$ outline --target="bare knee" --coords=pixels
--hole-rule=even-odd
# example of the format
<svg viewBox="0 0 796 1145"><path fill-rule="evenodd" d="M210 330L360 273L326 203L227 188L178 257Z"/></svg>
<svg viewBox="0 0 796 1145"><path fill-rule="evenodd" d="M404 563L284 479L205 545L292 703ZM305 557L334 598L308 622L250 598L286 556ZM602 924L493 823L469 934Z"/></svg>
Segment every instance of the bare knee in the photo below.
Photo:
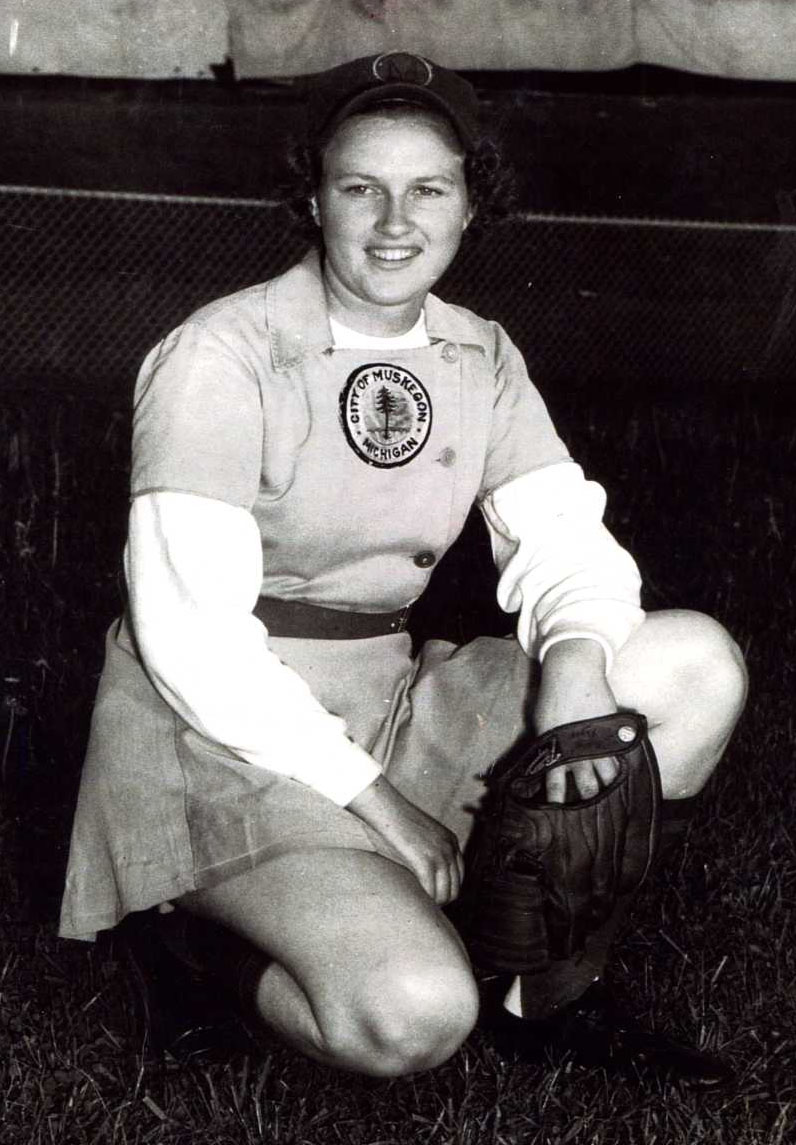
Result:
<svg viewBox="0 0 796 1145"><path fill-rule="evenodd" d="M432 1068L442 1063L455 1053L474 1026L478 1011L477 989L468 968L463 964L457 967L397 965L385 969L371 981L362 983L344 1013L338 1013L322 1024L327 1050L343 1067L376 1076L400 1076Z"/></svg>
<svg viewBox="0 0 796 1145"><path fill-rule="evenodd" d="M723 717L734 725L743 709L747 694L748 678L742 652L737 644L721 624L709 616L698 612L682 613L684 634L682 661L678 669L681 687L693 702L707 703L718 718Z"/></svg>
<svg viewBox="0 0 796 1145"><path fill-rule="evenodd" d="M661 641L651 649L657 660L651 697L656 706L652 737L659 762L664 798L681 798L697 794L704 786L720 761L744 706L747 690L747 676L742 654L736 643L718 622L701 613L680 611L661 615Z"/></svg>

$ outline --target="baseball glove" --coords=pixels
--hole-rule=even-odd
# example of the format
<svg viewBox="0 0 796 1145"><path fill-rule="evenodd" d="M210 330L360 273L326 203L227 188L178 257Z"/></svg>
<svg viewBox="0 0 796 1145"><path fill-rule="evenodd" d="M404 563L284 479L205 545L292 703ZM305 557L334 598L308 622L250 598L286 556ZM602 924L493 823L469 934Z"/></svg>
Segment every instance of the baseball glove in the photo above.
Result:
<svg viewBox="0 0 796 1145"><path fill-rule="evenodd" d="M585 938L609 919L619 899L639 889L653 864L659 837L661 792L660 778L644 715L620 713L558 726L499 760L486 775L487 792L471 856L472 863L464 894L471 953L476 964L489 969L525 974L545 969L551 960L571 958L583 949ZM549 771L577 761L612 757L618 765L617 777L591 798L583 799L569 789L574 783L568 776L567 803L545 802L545 778Z"/></svg>

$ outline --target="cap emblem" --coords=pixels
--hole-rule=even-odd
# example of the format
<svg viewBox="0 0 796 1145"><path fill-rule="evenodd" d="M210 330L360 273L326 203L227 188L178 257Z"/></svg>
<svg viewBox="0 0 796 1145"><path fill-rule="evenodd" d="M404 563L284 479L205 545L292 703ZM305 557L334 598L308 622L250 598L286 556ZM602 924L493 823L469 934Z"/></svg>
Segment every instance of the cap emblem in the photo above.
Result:
<svg viewBox="0 0 796 1145"><path fill-rule="evenodd" d="M372 70L374 77L382 83L404 83L425 88L430 85L433 79L433 69L431 64L423 58L404 52L391 52L380 55L373 61Z"/></svg>

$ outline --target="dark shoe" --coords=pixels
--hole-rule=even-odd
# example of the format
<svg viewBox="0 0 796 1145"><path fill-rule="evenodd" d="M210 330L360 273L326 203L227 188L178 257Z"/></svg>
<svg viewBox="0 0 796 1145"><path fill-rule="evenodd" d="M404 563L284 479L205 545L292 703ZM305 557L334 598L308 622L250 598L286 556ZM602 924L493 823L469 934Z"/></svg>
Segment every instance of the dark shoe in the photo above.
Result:
<svg viewBox="0 0 796 1145"><path fill-rule="evenodd" d="M495 1044L500 1053L538 1062L568 1055L578 1063L642 1078L652 1076L702 1090L718 1089L733 1082L733 1073L728 1065L714 1054L685 1045L660 1032L648 1031L616 1006L599 982L577 1000L552 1017L539 1021L522 1020L505 1012L495 1023Z"/></svg>
<svg viewBox="0 0 796 1145"><path fill-rule="evenodd" d="M256 1012L256 999L260 979L272 960L250 942L223 926L176 908L170 912L157 916L160 940L176 961L194 978L213 985L243 1017L249 1017Z"/></svg>
<svg viewBox="0 0 796 1145"><path fill-rule="evenodd" d="M172 916L150 911L128 916L116 929L113 940L120 944L127 975L135 1039L144 1043L155 1056L166 1054L184 1059L216 1052L251 1048L249 1039L229 998L216 981L181 945L179 926L167 925Z"/></svg>

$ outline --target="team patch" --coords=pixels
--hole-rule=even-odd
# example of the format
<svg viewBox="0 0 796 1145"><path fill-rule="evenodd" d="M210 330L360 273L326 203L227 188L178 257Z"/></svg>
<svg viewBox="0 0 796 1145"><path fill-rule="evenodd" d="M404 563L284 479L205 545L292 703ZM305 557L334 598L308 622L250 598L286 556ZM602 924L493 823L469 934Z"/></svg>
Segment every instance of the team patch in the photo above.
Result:
<svg viewBox="0 0 796 1145"><path fill-rule="evenodd" d="M349 445L364 462L380 468L389 468L406 464L419 454L429 437L432 420L432 409L429 394L421 382L406 369L386 363L371 363L358 368L350 375L340 396L340 419Z"/></svg>

